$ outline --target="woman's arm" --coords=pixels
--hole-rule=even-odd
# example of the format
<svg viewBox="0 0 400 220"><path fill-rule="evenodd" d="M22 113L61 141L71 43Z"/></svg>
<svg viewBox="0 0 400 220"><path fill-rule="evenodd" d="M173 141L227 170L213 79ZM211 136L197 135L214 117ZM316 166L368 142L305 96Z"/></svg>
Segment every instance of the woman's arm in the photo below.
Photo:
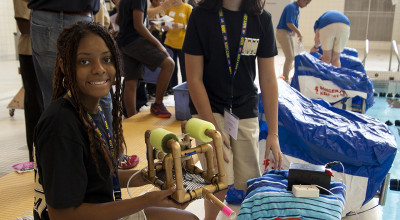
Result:
<svg viewBox="0 0 400 220"><path fill-rule="evenodd" d="M170 28L166 25L163 26L163 28L166 32L167 31L171 29L181 29L186 30L186 25L181 23L175 23L173 21L171 27L173 28Z"/></svg>
<svg viewBox="0 0 400 220"><path fill-rule="evenodd" d="M159 6L152 8L148 7L147 11L148 17L152 18L154 17L161 12L166 10L173 6L178 6L180 0L164 0ZM148 6L150 6L151 5L150 0L146 0L148 1Z"/></svg>
<svg viewBox="0 0 400 220"><path fill-rule="evenodd" d="M185 62L187 78L187 83L190 95L194 105L201 119L208 121L212 123L216 126L216 122L214 116L213 118L210 102L203 81L203 74L204 56L198 56L187 54L185 54Z"/></svg>
<svg viewBox="0 0 400 220"><path fill-rule="evenodd" d="M187 54L185 54L185 62L187 79L187 83L189 90L190 96L197 111L200 119L202 119L213 123L217 130L221 131L217 124L215 119L213 115L209 99L203 81L203 74L204 56L198 56ZM225 137L221 132L224 142L225 146L230 149L230 146L225 139ZM229 162L228 158L226 157L224 152L224 158L226 162Z"/></svg>
<svg viewBox="0 0 400 220"><path fill-rule="evenodd" d="M279 144L278 133L278 87L275 73L274 64L274 58L262 58L258 57L259 81L261 91L264 110L266 120L268 128L268 134L266 142L266 146L265 159L269 159L268 158L270 151L272 151L275 161L274 165L275 169L281 169L282 156Z"/></svg>
<svg viewBox="0 0 400 220"><path fill-rule="evenodd" d="M76 207L71 208L59 209L55 209L48 205L47 206L50 219L64 220L77 219L94 219L98 220L117 219L133 214L148 207L168 207L183 208L168 198L174 191L176 189L172 188L166 190L150 192L132 199L129 199L104 203L84 203Z"/></svg>

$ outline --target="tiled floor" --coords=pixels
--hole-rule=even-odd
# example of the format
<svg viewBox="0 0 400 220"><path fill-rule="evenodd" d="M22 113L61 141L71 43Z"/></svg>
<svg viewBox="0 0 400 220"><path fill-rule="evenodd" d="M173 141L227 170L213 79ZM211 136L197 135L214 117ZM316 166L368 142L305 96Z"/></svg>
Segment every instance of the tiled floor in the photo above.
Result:
<svg viewBox="0 0 400 220"><path fill-rule="evenodd" d="M0 177L12 171L11 165L22 162L28 161L28 151L26 146L25 131L24 114L23 110L15 110L15 115L11 118L9 114L9 109L6 108L14 96L22 86L22 81L20 75L18 75L18 61L2 61L0 65L2 70L0 74L2 79L0 83L0 124L3 128L0 134Z"/></svg>
<svg viewBox="0 0 400 220"><path fill-rule="evenodd" d="M0 80L0 139L0 177L14 171L10 166L17 163L26 162L28 159L28 151L26 145L25 134L24 113L22 109L16 109L12 118L9 114L9 110L7 107L10 102L22 86L22 82L17 70L19 65L18 61L13 60L11 61L0 61L0 78L3 80ZM366 65L366 70L379 70L383 71L388 70L389 62L389 51L374 50L376 51L370 51ZM277 77L279 76L283 68L284 57L281 52L275 59ZM171 95L167 100L168 105L173 105L173 97ZM393 71L397 69L397 64L393 57L392 69ZM191 206L199 205L198 202L192 205ZM360 58L364 55L360 54Z"/></svg>

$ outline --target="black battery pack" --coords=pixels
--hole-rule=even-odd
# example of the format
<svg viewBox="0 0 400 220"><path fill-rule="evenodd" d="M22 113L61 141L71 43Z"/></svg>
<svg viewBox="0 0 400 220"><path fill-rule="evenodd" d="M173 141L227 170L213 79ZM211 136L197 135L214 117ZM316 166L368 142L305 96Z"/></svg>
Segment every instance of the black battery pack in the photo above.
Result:
<svg viewBox="0 0 400 220"><path fill-rule="evenodd" d="M330 191L331 176L325 172L325 166L323 165L302 164L298 163L291 163L289 168L288 181L288 186L287 190L292 192L292 185L317 185L322 187ZM318 188L321 194L330 194L328 191Z"/></svg>

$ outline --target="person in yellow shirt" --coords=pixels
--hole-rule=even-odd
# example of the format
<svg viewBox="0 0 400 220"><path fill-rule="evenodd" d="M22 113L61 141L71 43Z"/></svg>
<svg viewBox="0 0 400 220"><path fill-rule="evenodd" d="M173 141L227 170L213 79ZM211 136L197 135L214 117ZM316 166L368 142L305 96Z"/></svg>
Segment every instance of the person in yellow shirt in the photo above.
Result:
<svg viewBox="0 0 400 220"><path fill-rule="evenodd" d="M184 0L177 5L170 8L165 11L165 14L175 19L171 22L167 22L163 27L164 30L167 31L165 40L164 45L168 48L173 51L173 59L175 63L174 71L169 84L168 91L170 93L172 93L172 88L178 84L178 69L177 60L179 57L179 65L181 73L182 78L182 82L186 82L186 76L184 56L183 52L181 51L186 33L186 29L190 15L192 11L192 6L186 3Z"/></svg>

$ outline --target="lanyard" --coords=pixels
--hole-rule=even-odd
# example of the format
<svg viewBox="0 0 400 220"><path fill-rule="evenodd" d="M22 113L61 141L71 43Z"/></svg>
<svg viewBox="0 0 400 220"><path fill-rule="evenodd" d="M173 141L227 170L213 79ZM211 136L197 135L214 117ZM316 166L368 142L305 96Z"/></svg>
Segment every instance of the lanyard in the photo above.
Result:
<svg viewBox="0 0 400 220"><path fill-rule="evenodd" d="M247 28L247 24L248 18L247 13L245 13L243 19L241 35L237 56L236 62L233 72L232 69L231 60L228 41L228 37L226 29L225 19L221 8L219 11L219 15L222 34L224 42L226 56L230 75L231 75L232 80L231 93L230 108L230 112L232 113L233 93L233 80L236 74L238 69L242 51L244 46L244 44Z"/></svg>
<svg viewBox="0 0 400 220"><path fill-rule="evenodd" d="M107 134L107 137L104 137L99 128L93 119L91 115L87 112L87 115L90 120L91 121L94 128L98 133L103 140L107 145L112 156L113 166L114 164L115 170L115 171L113 175L113 182L114 194L115 200L120 200L122 199L121 195L121 191L119 183L117 167L115 162L113 158L114 158L115 152L114 147L112 141L111 134L105 115L100 106L101 105L98 105L98 109L104 121ZM67 93L72 102L75 103L75 101L72 95L70 90L68 90Z"/></svg>

